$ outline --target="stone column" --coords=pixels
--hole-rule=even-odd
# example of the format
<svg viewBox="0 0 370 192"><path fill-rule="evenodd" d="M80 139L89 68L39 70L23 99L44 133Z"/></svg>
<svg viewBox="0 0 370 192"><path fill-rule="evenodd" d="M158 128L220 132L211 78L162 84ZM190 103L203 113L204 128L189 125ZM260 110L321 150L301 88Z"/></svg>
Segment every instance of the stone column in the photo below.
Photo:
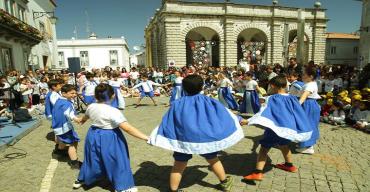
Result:
<svg viewBox="0 0 370 192"><path fill-rule="evenodd" d="M318 23L316 26L315 42L314 47L313 45L315 52L314 50L314 54L313 58L315 63L317 64L324 63L325 59L326 38L326 24L324 23Z"/></svg>
<svg viewBox="0 0 370 192"><path fill-rule="evenodd" d="M186 64L186 50L185 39L181 39L180 37L181 31L180 22L180 18L166 18L165 21L165 26L166 40L165 45L166 45L163 49L164 51L164 48L166 53L165 59L166 57L166 63L170 60L174 60L176 64L176 66L185 66Z"/></svg>
<svg viewBox="0 0 370 192"><path fill-rule="evenodd" d="M235 66L238 64L237 57L237 34L234 33L235 29L234 28L234 23L231 19L226 19L224 25L224 42L219 42L221 43L220 50L220 54L221 58L220 59L220 65L227 66Z"/></svg>
<svg viewBox="0 0 370 192"><path fill-rule="evenodd" d="M283 32L284 32L281 27L284 24L279 22L274 21L274 23L271 27L271 45L269 48L270 52L268 53L271 54L271 59L269 63L266 64L271 64L278 63L282 65L283 65L283 43L282 45L283 39ZM271 46L271 50L270 48Z"/></svg>

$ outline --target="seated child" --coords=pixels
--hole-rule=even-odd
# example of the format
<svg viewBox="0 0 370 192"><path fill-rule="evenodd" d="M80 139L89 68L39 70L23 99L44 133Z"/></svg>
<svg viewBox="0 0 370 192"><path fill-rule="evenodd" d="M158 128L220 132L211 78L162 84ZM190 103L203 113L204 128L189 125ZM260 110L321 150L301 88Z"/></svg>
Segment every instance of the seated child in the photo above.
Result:
<svg viewBox="0 0 370 192"><path fill-rule="evenodd" d="M223 166L217 156L218 152L232 146L244 137L243 131L239 123L240 119L216 100L201 94L203 86L203 79L198 75L190 75L183 79L183 88L187 96L174 101L166 114L165 114L159 127L152 131L149 143L153 145L174 151L173 157L175 161L170 176L170 191L178 191L179 185L184 171L187 165L188 160L192 159L192 154L199 154L205 158L220 181L220 186L225 192L231 189L233 179L226 176Z"/></svg>
<svg viewBox="0 0 370 192"><path fill-rule="evenodd" d="M326 123L328 123L332 125L341 125L345 124L345 113L343 109L343 104L341 102L337 101L333 103L332 108L332 113L329 114L327 121L326 119Z"/></svg>
<svg viewBox="0 0 370 192"><path fill-rule="evenodd" d="M84 116L80 122L83 123L90 119L92 120L92 125L87 133L84 150L84 160L78 177L73 186L74 189L80 188L83 185L90 185L103 177L107 179L113 184L114 189L118 192L125 191L136 192L133 175L130 166L129 154L126 140L121 130L137 138L147 141L148 137L137 129L129 124L121 112L117 109L109 105L114 98L114 87L104 83L97 86L94 93L97 103L89 105Z"/></svg>
<svg viewBox="0 0 370 192"><path fill-rule="evenodd" d="M360 105L359 110L356 111L354 115L354 120L356 121L353 127L359 129L364 129L369 126L370 120L369 101L362 100Z"/></svg>
<svg viewBox="0 0 370 192"><path fill-rule="evenodd" d="M274 165L278 168L290 172L296 172L297 168L293 164L291 151L287 145L291 142L300 142L309 140L312 133L312 129L309 125L309 121L306 116L306 114L300 104L296 96L291 95L286 93L287 82L284 76L279 75L271 79L269 83L273 94L267 98L266 106L261 109L259 113L256 114L248 120L250 125L258 125L265 127L264 138L260 142L261 147L257 158L256 169L250 174L244 177L245 180L262 180L263 176L263 171L267 158L267 154L272 147L279 147L285 159L285 163Z"/></svg>
<svg viewBox="0 0 370 192"><path fill-rule="evenodd" d="M53 108L52 117L52 128L57 139L59 145L58 149L55 149L53 153L63 155L64 148L68 147L68 153L70 160L68 163L72 169L79 169L82 163L78 161L77 150L78 143L80 140L77 134L74 129L73 121L78 123L82 120L76 116L76 112L73 105L73 100L77 95L76 87L74 85L66 84L61 89L62 96L56 102Z"/></svg>

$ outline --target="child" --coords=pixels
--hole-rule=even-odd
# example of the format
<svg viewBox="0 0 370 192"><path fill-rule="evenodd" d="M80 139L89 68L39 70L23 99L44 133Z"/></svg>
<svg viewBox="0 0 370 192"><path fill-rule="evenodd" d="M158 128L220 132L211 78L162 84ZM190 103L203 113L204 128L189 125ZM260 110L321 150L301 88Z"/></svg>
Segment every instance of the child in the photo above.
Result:
<svg viewBox="0 0 370 192"><path fill-rule="evenodd" d="M79 169L81 165L81 161L78 161L77 150L77 145L80 140L77 134L74 129L74 127L72 123L73 121L78 123L82 120L76 116L76 112L73 106L73 99L77 96L77 92L75 86L69 84L65 84L61 89L62 96L56 102L53 109L52 122L52 128L57 138L59 145L59 150L61 150L68 147L68 153L70 160L68 163L72 169ZM57 152L61 153L61 151Z"/></svg>
<svg viewBox="0 0 370 192"><path fill-rule="evenodd" d="M221 103L216 100L201 94L203 86L203 79L198 75L190 75L183 79L183 88L187 95L173 102L168 112L165 114L159 127L154 130L150 137L150 144L170 150L174 151L173 157L175 161L170 176L170 191L178 191L183 172L187 165L188 160L192 159L192 154L199 154L205 158L220 181L221 188L225 191L230 191L233 181L231 177L226 177L224 168L217 156L218 152L227 148L235 144L244 137L243 131L240 126L238 117L224 107Z"/></svg>
<svg viewBox="0 0 370 192"><path fill-rule="evenodd" d="M95 103L94 93L95 87L99 84L95 82L94 78L94 74L90 73L87 73L86 76L87 81L84 82L83 86L81 86L80 91L81 94L84 89L84 100L87 105L94 103Z"/></svg>
<svg viewBox="0 0 370 192"><path fill-rule="evenodd" d="M264 138L260 142L261 147L257 159L256 170L252 173L244 177L245 180L262 180L263 176L263 171L267 158L267 154L272 147L279 147L285 159L285 163L277 164L276 168L291 172L296 172L297 168L292 164L292 155L288 145L291 142L300 142L308 140L311 136L312 130L308 125L309 123L305 113L300 105L300 104L295 96L287 94L286 90L287 84L286 77L280 75L270 80L270 85L273 95L267 98L266 107L263 107L259 112L249 119L249 125L259 125L265 127Z"/></svg>
<svg viewBox="0 0 370 192"><path fill-rule="evenodd" d="M23 97L23 102L27 104L27 108L30 108L32 105L32 97L33 87L30 81L27 77L23 77L19 86L19 89Z"/></svg>
<svg viewBox="0 0 370 192"><path fill-rule="evenodd" d="M298 73L294 72L293 72L289 74L288 78L289 84L290 82L289 92L290 94L295 96L299 98L301 93L302 88L304 85L304 83L300 81L298 81L299 76Z"/></svg>
<svg viewBox="0 0 370 192"><path fill-rule="evenodd" d="M121 110L124 110L125 106L125 102L123 96L121 92L121 87L123 87L124 86L122 81L120 81L117 79L121 76L120 75L119 73L113 73L113 80L110 80L109 83L113 88L115 93L115 95L114 99L113 99L111 104L112 106Z"/></svg>
<svg viewBox="0 0 370 192"><path fill-rule="evenodd" d="M245 89L246 89L243 96L243 101L239 107L240 113L248 113L253 114L257 113L260 109L259 97L257 91L260 92L258 84L255 80L251 79L253 78L253 73L249 72L248 71L245 75L245 82L244 80Z"/></svg>
<svg viewBox="0 0 370 192"><path fill-rule="evenodd" d="M341 125L345 124L345 113L343 109L343 104L341 102L337 101L333 103L332 108L332 113L328 116L328 120L327 123L337 126L335 125Z"/></svg>
<svg viewBox="0 0 370 192"><path fill-rule="evenodd" d="M318 94L318 87L316 82L315 81L317 73L315 68L306 68L303 78L305 84L302 89L302 93L300 98L299 101L302 105L304 110L305 111L313 130L312 135L310 140L300 143L300 148L296 150L301 153L310 154L314 154L314 146L319 138L319 133L320 111L320 107L316 100L317 100L321 98Z"/></svg>
<svg viewBox="0 0 370 192"><path fill-rule="evenodd" d="M53 108L57 100L59 99L60 95L59 93L61 89L62 85L61 81L56 79L53 79L49 81L48 84L49 89L50 89L45 98L45 114L47 118L47 119L51 120Z"/></svg>
<svg viewBox="0 0 370 192"><path fill-rule="evenodd" d="M170 104L174 101L182 97L183 96L184 96L183 88L182 87L182 83L183 77L180 75L182 75L179 71L175 71L176 78L174 82L173 83L172 93L170 99Z"/></svg>
<svg viewBox="0 0 370 192"><path fill-rule="evenodd" d="M139 107L141 101L144 97L148 96L153 102L154 106L157 106L156 102L154 99L154 90L153 85L157 86L161 86L163 85L154 82L150 80L148 80L148 76L144 74L144 75L141 76L142 82L134 86L132 89L139 89L141 94L136 105L136 108Z"/></svg>
<svg viewBox="0 0 370 192"><path fill-rule="evenodd" d="M218 77L219 79L218 86L219 84L218 97L219 101L226 107L233 110L237 110L238 109L238 105L232 94L232 90L233 86L232 82L222 73L220 73Z"/></svg>
<svg viewBox="0 0 370 192"><path fill-rule="evenodd" d="M95 90L95 95L97 102L88 106L85 115L82 119L81 123L83 123L90 119L92 120L92 125L89 130L86 137L84 152L84 160L78 177L73 186L74 189L80 188L83 184L90 185L103 177L108 178L113 185L116 191L136 191L134 187L134 180L130 166L129 154L126 140L121 131L122 130L135 137L147 141L148 137L137 129L129 124L121 112L117 109L109 105L109 104L113 98L114 90L110 85L104 84L99 84Z"/></svg>

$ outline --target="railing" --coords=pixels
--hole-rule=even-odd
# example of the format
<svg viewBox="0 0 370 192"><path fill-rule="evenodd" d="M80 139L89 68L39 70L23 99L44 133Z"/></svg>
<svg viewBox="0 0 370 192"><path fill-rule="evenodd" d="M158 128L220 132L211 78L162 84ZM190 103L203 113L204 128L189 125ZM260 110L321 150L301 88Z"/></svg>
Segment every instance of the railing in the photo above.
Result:
<svg viewBox="0 0 370 192"><path fill-rule="evenodd" d="M9 28L20 32L32 37L33 38L38 40L42 40L43 38L43 36L39 30L24 22L15 17L4 10L2 9L0 9L0 24L4 25Z"/></svg>

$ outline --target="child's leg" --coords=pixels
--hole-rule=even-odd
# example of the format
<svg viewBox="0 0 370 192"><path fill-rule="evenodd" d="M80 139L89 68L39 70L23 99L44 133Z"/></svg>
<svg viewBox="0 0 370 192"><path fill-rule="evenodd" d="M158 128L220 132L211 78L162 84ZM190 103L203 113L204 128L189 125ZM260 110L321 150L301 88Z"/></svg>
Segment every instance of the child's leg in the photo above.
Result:
<svg viewBox="0 0 370 192"><path fill-rule="evenodd" d="M270 148L266 148L262 146L261 147L257 158L256 169L257 170L258 170L262 172L265 166L267 159L267 153L269 152Z"/></svg>
<svg viewBox="0 0 370 192"><path fill-rule="evenodd" d="M207 161L210 165L213 171L220 181L224 181L226 178L226 176L224 168L221 162L218 157L211 159L207 159Z"/></svg>
<svg viewBox="0 0 370 192"><path fill-rule="evenodd" d="M283 145L285 146L280 146L280 149L282 153L286 163L291 163L293 162L292 158L292 154L290 149L289 149L288 145Z"/></svg>
<svg viewBox="0 0 370 192"><path fill-rule="evenodd" d="M141 95L138 99L137 104L135 105L139 106L142 99Z"/></svg>
<svg viewBox="0 0 370 192"><path fill-rule="evenodd" d="M178 188L181 181L182 176L183 172L185 169L187 165L187 162L177 161L176 162L175 160L174 165L171 171L170 178L170 187L171 191L176 191Z"/></svg>
<svg viewBox="0 0 370 192"><path fill-rule="evenodd" d="M74 143L70 146L69 145L68 152L69 156L71 161L74 161L78 159L77 152L77 147L78 143L76 142Z"/></svg>
<svg viewBox="0 0 370 192"><path fill-rule="evenodd" d="M157 105L155 99L154 101L154 97L150 97L150 98L155 106Z"/></svg>

